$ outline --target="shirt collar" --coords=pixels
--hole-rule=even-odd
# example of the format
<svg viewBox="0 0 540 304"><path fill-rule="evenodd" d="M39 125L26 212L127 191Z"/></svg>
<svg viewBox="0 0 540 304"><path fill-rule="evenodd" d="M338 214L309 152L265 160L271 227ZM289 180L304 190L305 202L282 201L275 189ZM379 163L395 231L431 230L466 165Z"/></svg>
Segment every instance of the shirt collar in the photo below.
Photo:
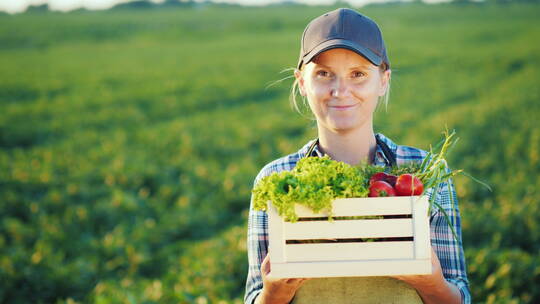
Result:
<svg viewBox="0 0 540 304"><path fill-rule="evenodd" d="M375 161L376 165L387 166L391 166L391 161L386 156L383 151L382 147L378 144L376 150L376 154ZM388 147L391 153L397 158L397 154L396 154L398 146L391 140L387 137L385 136L381 133L376 133L375 135L380 141L385 143ZM378 164L376 163L379 162Z"/></svg>
<svg viewBox="0 0 540 304"><path fill-rule="evenodd" d="M375 154L374 165L379 166L390 166L390 161L385 155L381 146L377 143ZM380 140L386 143L390 149L390 150L395 151L396 147L396 144L386 137L380 133L374 134ZM320 151L318 142L310 156L324 157L322 156L326 155ZM309 147L318 139L313 139L307 144L302 148L304 154L308 153Z"/></svg>

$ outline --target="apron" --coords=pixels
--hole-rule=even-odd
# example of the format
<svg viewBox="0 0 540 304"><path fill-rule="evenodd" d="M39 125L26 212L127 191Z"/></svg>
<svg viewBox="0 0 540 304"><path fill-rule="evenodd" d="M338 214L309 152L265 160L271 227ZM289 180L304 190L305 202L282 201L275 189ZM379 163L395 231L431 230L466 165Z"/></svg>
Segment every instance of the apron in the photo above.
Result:
<svg viewBox="0 0 540 304"><path fill-rule="evenodd" d="M388 277L341 277L337 278L316 278L308 280L297 290L292 302L294 304L361 304L422 304L423 302L415 289L409 286L405 283L396 279Z"/></svg>
<svg viewBox="0 0 540 304"><path fill-rule="evenodd" d="M327 278L316 278L308 280L298 289L291 303L298 304L315 304L319 303L344 304L360 303L379 304L419 304L423 303L416 290L405 283L396 279L388 277L349 277ZM387 145L376 136L377 143L383 151L391 166L396 166L396 158ZM317 156L312 154L318 142L318 138L310 147L305 157L310 156Z"/></svg>

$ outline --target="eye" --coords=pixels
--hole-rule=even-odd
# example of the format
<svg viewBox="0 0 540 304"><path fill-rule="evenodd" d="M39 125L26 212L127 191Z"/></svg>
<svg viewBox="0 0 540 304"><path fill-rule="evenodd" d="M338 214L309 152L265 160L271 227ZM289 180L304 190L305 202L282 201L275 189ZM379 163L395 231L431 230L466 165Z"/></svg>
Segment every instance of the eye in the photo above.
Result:
<svg viewBox="0 0 540 304"><path fill-rule="evenodd" d="M325 78L330 76L330 73L328 71L324 70L318 70L317 72L316 70L316 75L319 77L325 77Z"/></svg>
<svg viewBox="0 0 540 304"><path fill-rule="evenodd" d="M359 78L367 76L365 75L367 74L361 71L354 71L352 74L353 78Z"/></svg>

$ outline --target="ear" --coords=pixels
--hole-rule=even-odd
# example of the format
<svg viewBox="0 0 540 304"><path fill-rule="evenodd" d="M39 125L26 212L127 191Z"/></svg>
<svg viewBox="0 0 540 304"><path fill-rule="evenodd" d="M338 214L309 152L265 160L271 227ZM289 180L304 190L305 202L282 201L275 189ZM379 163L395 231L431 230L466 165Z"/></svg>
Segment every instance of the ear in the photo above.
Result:
<svg viewBox="0 0 540 304"><path fill-rule="evenodd" d="M380 88L381 88L379 92L379 96L381 96L385 95L388 89L391 77L391 71L392 70L388 69L381 73L381 84Z"/></svg>
<svg viewBox="0 0 540 304"><path fill-rule="evenodd" d="M305 89L305 84L303 76L301 71L295 68L294 75L297 81L299 90L301 95L304 96L306 96Z"/></svg>

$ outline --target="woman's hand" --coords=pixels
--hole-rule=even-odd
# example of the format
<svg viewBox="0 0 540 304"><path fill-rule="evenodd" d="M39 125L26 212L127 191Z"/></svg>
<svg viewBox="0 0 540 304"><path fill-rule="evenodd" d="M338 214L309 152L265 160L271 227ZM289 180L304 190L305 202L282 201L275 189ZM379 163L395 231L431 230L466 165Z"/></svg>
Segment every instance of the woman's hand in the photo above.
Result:
<svg viewBox="0 0 540 304"><path fill-rule="evenodd" d="M428 304L431 303L461 303L461 294L455 285L446 281L443 275L441 265L436 253L431 247L431 252L432 273L427 275L409 275L391 276L406 283L417 290L424 303Z"/></svg>
<svg viewBox="0 0 540 304"><path fill-rule="evenodd" d="M268 253L261 264L261 273L263 281L263 289L255 301L256 304L279 303L289 303L293 298L298 288L308 279L304 278L296 279L298 278L284 278L286 279L273 278L269 275L271 270L270 265L270 259Z"/></svg>

